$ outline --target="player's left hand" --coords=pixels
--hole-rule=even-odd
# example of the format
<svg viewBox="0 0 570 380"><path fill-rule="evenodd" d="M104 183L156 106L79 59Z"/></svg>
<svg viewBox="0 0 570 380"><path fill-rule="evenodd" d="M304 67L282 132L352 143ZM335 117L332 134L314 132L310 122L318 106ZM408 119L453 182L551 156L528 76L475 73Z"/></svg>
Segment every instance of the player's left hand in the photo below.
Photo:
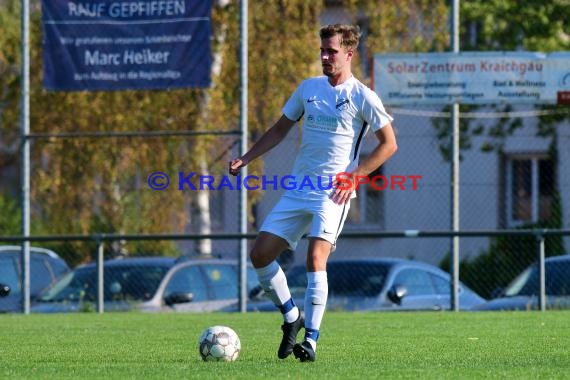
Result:
<svg viewBox="0 0 570 380"><path fill-rule="evenodd" d="M237 176L239 173L241 168L247 165L247 161L243 158L238 158L231 160L229 163L229 173L234 176Z"/></svg>

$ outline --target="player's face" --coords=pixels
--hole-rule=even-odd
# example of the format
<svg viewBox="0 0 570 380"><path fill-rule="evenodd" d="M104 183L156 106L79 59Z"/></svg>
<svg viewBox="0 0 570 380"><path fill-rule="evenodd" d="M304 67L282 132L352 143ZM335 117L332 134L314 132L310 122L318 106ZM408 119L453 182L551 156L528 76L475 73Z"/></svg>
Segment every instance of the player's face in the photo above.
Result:
<svg viewBox="0 0 570 380"><path fill-rule="evenodd" d="M334 77L340 75L345 69L349 68L350 59L352 56L352 51L347 51L346 48L342 47L340 43L340 35L336 35L330 38L321 40L320 54L323 74L329 77Z"/></svg>

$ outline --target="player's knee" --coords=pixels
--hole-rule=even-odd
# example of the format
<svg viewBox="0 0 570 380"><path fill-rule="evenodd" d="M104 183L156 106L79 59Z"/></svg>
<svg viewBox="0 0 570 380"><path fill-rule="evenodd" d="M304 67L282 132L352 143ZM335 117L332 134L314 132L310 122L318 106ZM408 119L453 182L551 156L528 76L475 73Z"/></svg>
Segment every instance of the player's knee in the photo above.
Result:
<svg viewBox="0 0 570 380"><path fill-rule="evenodd" d="M285 241L265 238L257 240L250 252L249 256L254 268L261 268L269 265L272 261L276 260L280 253L286 249L287 245Z"/></svg>
<svg viewBox="0 0 570 380"><path fill-rule="evenodd" d="M249 256L251 261L254 268L261 268L266 266L270 264L274 259L271 255L264 251L254 247L250 252Z"/></svg>
<svg viewBox="0 0 570 380"><path fill-rule="evenodd" d="M326 267L328 259L328 256L311 255L307 257L307 270L311 272L324 271L326 271Z"/></svg>
<svg viewBox="0 0 570 380"><path fill-rule="evenodd" d="M263 266L259 265L260 260L261 256L259 252L259 251L254 248L249 252L249 256L252 263L255 268L259 268Z"/></svg>

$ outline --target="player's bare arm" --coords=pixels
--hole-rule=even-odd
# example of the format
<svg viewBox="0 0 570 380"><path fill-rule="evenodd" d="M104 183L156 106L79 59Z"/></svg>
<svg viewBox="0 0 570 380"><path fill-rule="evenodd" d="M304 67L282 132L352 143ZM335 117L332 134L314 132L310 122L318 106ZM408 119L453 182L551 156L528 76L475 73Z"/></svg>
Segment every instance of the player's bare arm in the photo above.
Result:
<svg viewBox="0 0 570 380"><path fill-rule="evenodd" d="M277 145L284 139L291 129L295 122L282 115L280 119L268 130L260 138L244 156L231 160L229 164L229 173L235 176L239 173L240 169L248 164L248 163L261 156Z"/></svg>
<svg viewBox="0 0 570 380"><path fill-rule="evenodd" d="M356 179L360 176L366 176L386 162L397 150L397 146L395 134L391 124L387 124L375 133L376 137L380 141L371 154L361 161L358 167L350 174L353 178L348 178L352 184L352 186L339 186L331 195L331 199L338 204L343 204L348 202L352 194L356 189L357 183Z"/></svg>

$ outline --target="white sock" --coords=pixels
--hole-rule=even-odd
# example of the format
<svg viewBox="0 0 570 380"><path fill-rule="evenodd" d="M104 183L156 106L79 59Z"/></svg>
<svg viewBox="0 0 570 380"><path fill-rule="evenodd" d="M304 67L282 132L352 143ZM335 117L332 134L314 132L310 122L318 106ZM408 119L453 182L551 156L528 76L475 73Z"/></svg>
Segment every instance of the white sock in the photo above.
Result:
<svg viewBox="0 0 570 380"><path fill-rule="evenodd" d="M274 261L265 267L257 268L256 271L260 283L265 292L268 296L281 311L285 322L290 323L296 321L299 316L299 310L293 301L288 286L285 274L277 261Z"/></svg>
<svg viewBox="0 0 570 380"><path fill-rule="evenodd" d="M321 323L325 312L328 294L328 286L327 271L318 271L316 272L307 272L307 278L308 282L305 301L305 325L306 331L305 338L316 350L316 342L318 338Z"/></svg>

